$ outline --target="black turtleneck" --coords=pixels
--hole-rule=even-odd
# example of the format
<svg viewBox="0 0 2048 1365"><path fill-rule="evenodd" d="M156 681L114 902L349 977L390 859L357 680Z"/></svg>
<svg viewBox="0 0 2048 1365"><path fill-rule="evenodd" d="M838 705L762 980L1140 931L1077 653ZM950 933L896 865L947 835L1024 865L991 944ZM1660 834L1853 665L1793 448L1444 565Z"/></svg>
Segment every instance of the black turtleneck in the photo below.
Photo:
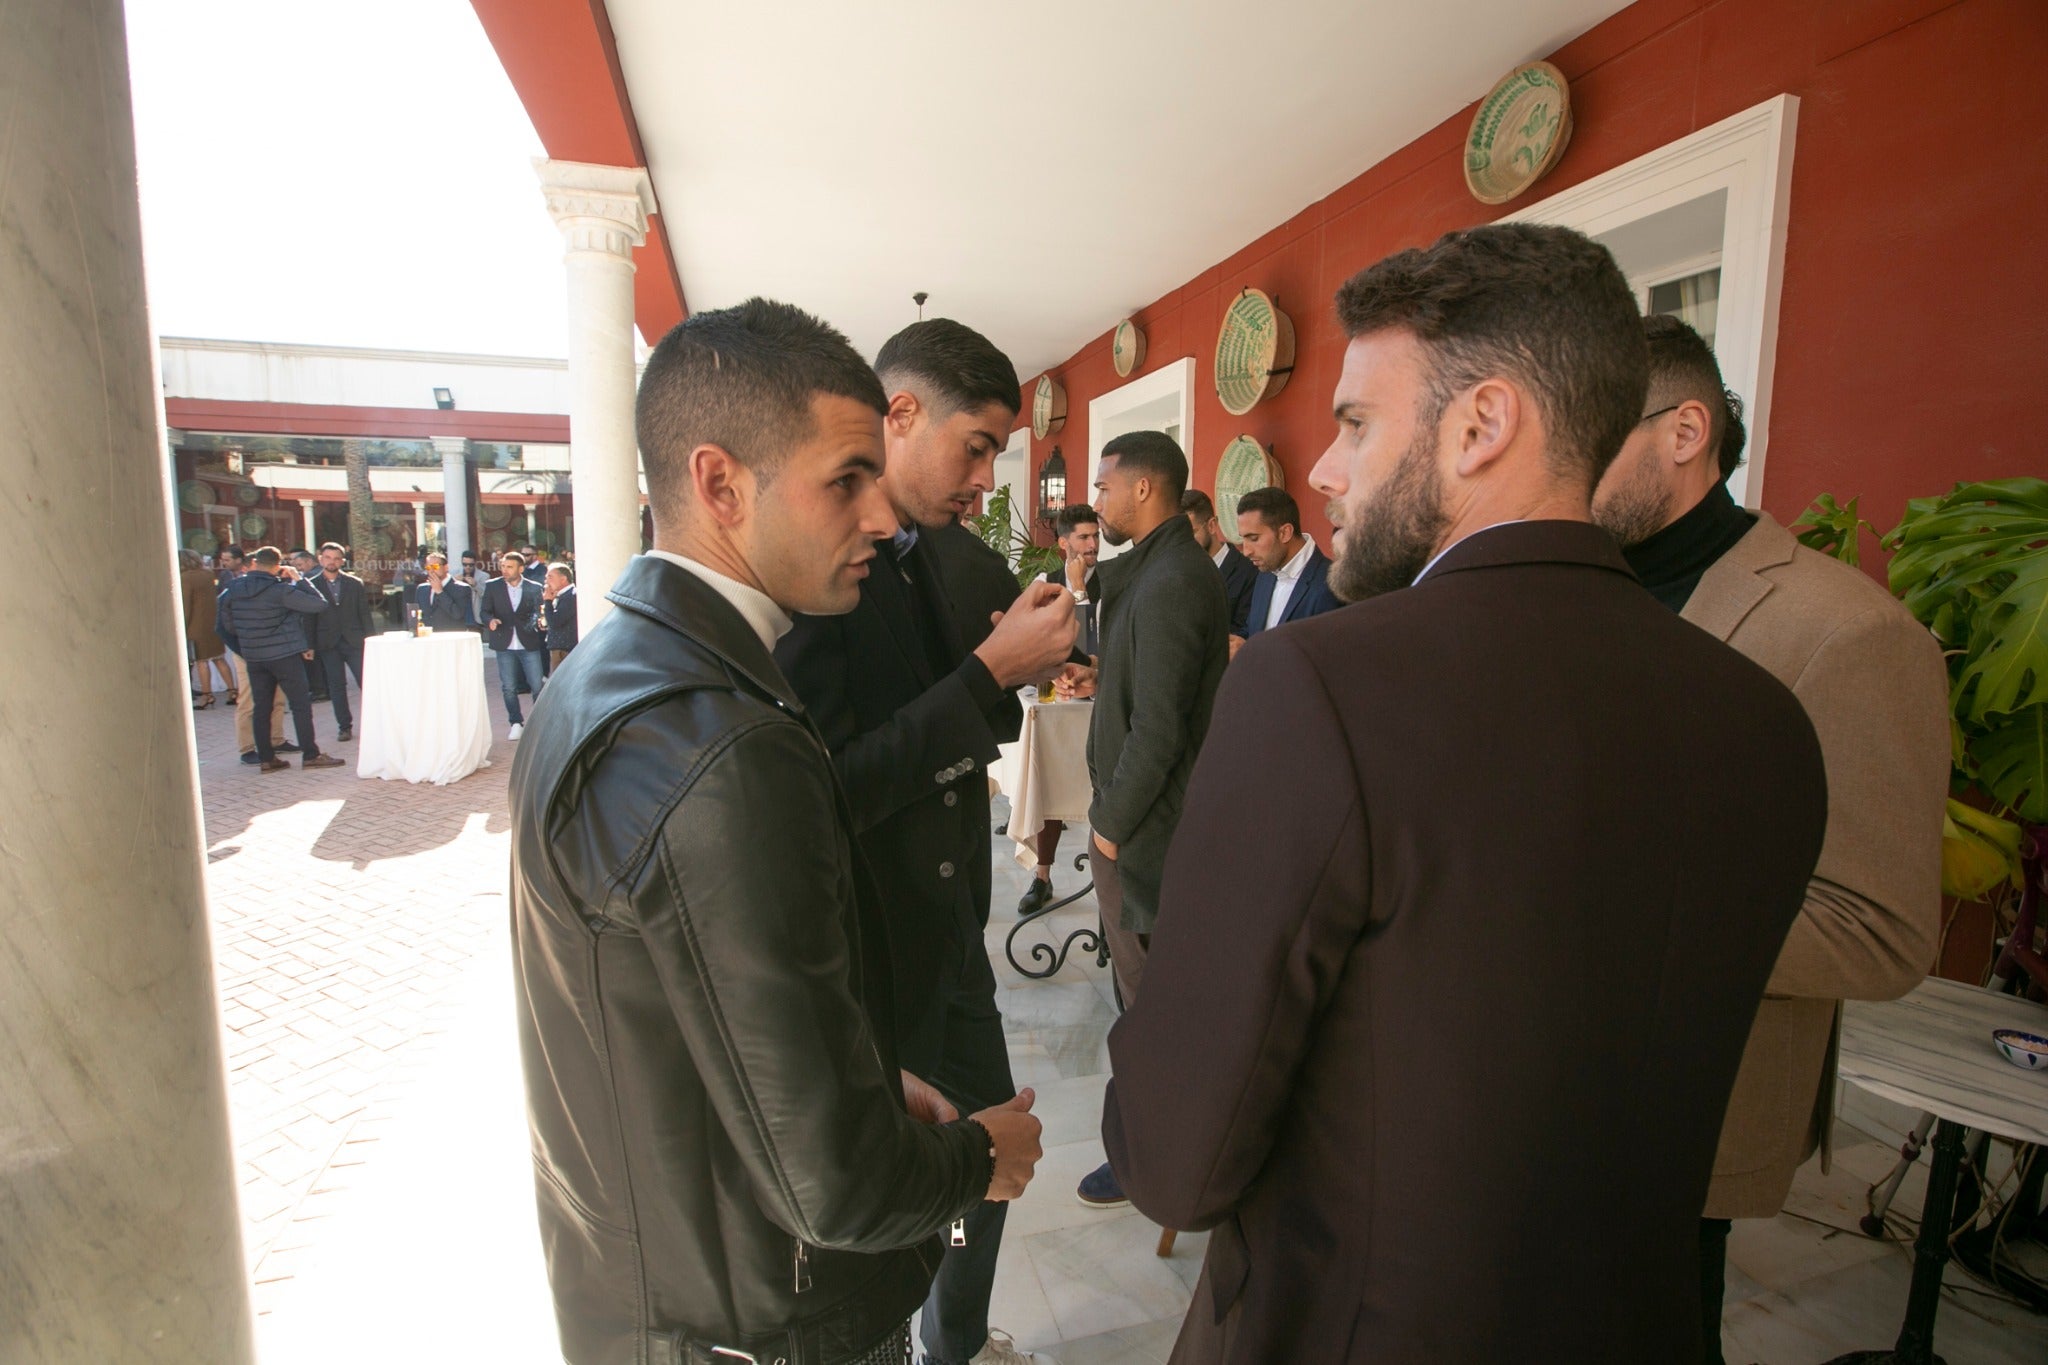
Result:
<svg viewBox="0 0 2048 1365"><path fill-rule="evenodd" d="M1706 571L1747 533L1754 523L1756 515L1736 505L1724 485L1718 483L1700 502L1673 523L1624 552L1625 559L1654 597L1674 612L1682 611Z"/></svg>

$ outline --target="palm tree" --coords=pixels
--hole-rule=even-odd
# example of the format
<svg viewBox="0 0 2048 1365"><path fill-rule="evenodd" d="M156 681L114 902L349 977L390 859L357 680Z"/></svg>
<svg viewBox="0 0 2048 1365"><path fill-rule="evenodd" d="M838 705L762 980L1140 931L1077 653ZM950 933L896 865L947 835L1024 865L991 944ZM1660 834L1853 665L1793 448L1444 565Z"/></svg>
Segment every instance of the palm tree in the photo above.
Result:
<svg viewBox="0 0 2048 1365"><path fill-rule="evenodd" d="M361 438L344 438L342 446L349 505L349 530L354 570L370 590L373 605L378 598L385 578L369 471L369 443Z"/></svg>

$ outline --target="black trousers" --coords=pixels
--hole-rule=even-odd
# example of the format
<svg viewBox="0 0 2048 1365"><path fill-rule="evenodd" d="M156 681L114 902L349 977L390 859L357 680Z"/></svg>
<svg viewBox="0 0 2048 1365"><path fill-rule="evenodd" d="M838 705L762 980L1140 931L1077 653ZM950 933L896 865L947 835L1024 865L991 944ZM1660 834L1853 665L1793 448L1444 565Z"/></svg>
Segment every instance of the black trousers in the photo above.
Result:
<svg viewBox="0 0 2048 1365"><path fill-rule="evenodd" d="M359 689L362 683L363 641L343 640L333 647L316 651L315 664L322 675L338 728L344 730L353 730L352 715L344 673L352 674Z"/></svg>
<svg viewBox="0 0 2048 1365"><path fill-rule="evenodd" d="M1731 1220L1702 1218L1699 1227L1699 1259L1703 1346L1702 1365L1724 1365L1721 1337L1721 1324L1725 1291L1726 1246L1731 1227Z"/></svg>
<svg viewBox="0 0 2048 1365"><path fill-rule="evenodd" d="M264 661L245 659L253 701L252 716L269 718L277 692L282 689L293 719L297 741L302 753L302 762L320 754L315 738L311 696L307 686L303 659L296 654L282 658ZM269 723L254 725L252 733L259 762L270 763L276 756L271 744Z"/></svg>
<svg viewBox="0 0 2048 1365"><path fill-rule="evenodd" d="M964 1116L1009 1100L1015 1093L1002 1021L995 997L996 983L980 931L975 931L939 988L934 1005L903 1048L904 1066L936 1087ZM985 1201L963 1219L964 1246L949 1244L923 1310L919 1336L927 1359L945 1365L965 1365L987 1341L989 1305L1008 1203Z"/></svg>

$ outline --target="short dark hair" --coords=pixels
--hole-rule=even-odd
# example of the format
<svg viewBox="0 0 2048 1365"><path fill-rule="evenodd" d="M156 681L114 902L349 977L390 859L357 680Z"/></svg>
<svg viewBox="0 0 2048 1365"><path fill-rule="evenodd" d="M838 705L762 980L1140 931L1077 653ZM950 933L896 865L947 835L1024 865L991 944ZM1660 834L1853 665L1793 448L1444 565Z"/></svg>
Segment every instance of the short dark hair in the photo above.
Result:
<svg viewBox="0 0 2048 1365"><path fill-rule="evenodd" d="M1650 383L1645 405L1650 412L1689 400L1699 401L1710 411L1710 444L1718 458L1721 476L1725 480L1741 464L1746 441L1742 398L1726 387L1711 347L1691 326L1674 316L1654 315L1644 319L1643 328L1648 347Z"/></svg>
<svg viewBox="0 0 2048 1365"><path fill-rule="evenodd" d="M886 341L877 355L874 368L887 391L909 384L921 385L941 416L998 402L1013 418L1021 406L1021 387L1013 363L983 335L956 321L942 318L913 323Z"/></svg>
<svg viewBox="0 0 2048 1365"><path fill-rule="evenodd" d="M1117 458L1121 470L1150 477L1159 485L1166 498L1177 505L1186 488L1189 475L1188 461L1176 441L1162 432L1143 430L1117 436L1106 443L1101 452L1101 459Z"/></svg>
<svg viewBox="0 0 2048 1365"><path fill-rule="evenodd" d="M221 558L232 558L236 560L245 560L247 556L242 549L234 545L226 545L221 548L220 552Z"/></svg>
<svg viewBox="0 0 2048 1365"><path fill-rule="evenodd" d="M499 553L499 560L511 559L519 562L523 567L526 562L526 557L517 550L508 549Z"/></svg>
<svg viewBox="0 0 2048 1365"><path fill-rule="evenodd" d="M1065 506L1055 516L1054 523L1056 535L1062 537L1069 535L1078 526L1082 524L1099 525L1099 516L1091 505L1084 502Z"/></svg>
<svg viewBox="0 0 2048 1365"><path fill-rule="evenodd" d="M319 552L324 553L329 550L346 555L346 549L338 542L329 541L322 543L319 547Z"/></svg>
<svg viewBox="0 0 2048 1365"><path fill-rule="evenodd" d="M301 556L310 557L310 553L304 546L293 546L287 553L291 556L296 558Z"/></svg>
<svg viewBox="0 0 2048 1365"><path fill-rule="evenodd" d="M1179 507L1182 513L1204 523L1216 518L1215 505L1209 495L1198 489L1189 489L1181 496Z"/></svg>
<svg viewBox="0 0 2048 1365"><path fill-rule="evenodd" d="M1239 515L1249 512L1260 514L1270 527L1277 528L1283 524L1293 526L1298 535L1302 529L1298 503L1283 487L1268 486L1249 491L1238 499L1236 510Z"/></svg>
<svg viewBox="0 0 2048 1365"><path fill-rule="evenodd" d="M277 548L267 545L257 549L250 557L254 562L267 568L277 568L282 562L283 556Z"/></svg>
<svg viewBox="0 0 2048 1365"><path fill-rule="evenodd" d="M561 561L551 561L548 567L549 573L559 573L568 581L573 583L574 577L572 568L567 564Z"/></svg>
<svg viewBox="0 0 2048 1365"><path fill-rule="evenodd" d="M1438 418L1454 394L1496 374L1510 376L1530 391L1542 414L1558 469L1595 486L1642 415L1649 373L1635 296L1608 249L1578 231L1553 225L1495 224L1447 233L1430 247L1400 252L1355 275L1338 290L1337 320L1351 339L1394 327L1415 335L1433 360L1429 399Z"/></svg>
<svg viewBox="0 0 2048 1365"><path fill-rule="evenodd" d="M642 377L636 405L636 433L656 519L672 518L691 500L687 453L701 445L716 445L750 468L764 485L772 479L785 455L814 432L813 398L822 394L850 398L884 414L888 406L878 379L843 335L822 320L794 306L754 296L738 306L695 314L670 330L653 350Z"/></svg>

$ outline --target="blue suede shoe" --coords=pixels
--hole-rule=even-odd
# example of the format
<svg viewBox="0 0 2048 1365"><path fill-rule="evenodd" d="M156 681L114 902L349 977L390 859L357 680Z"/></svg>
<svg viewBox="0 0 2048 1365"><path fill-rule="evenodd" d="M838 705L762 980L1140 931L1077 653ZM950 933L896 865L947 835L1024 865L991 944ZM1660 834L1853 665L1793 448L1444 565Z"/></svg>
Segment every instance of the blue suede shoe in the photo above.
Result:
<svg viewBox="0 0 2048 1365"><path fill-rule="evenodd" d="M1110 1209L1128 1206L1129 1200L1109 1164L1106 1162L1082 1179L1077 1189L1077 1196L1082 1204L1092 1208Z"/></svg>

